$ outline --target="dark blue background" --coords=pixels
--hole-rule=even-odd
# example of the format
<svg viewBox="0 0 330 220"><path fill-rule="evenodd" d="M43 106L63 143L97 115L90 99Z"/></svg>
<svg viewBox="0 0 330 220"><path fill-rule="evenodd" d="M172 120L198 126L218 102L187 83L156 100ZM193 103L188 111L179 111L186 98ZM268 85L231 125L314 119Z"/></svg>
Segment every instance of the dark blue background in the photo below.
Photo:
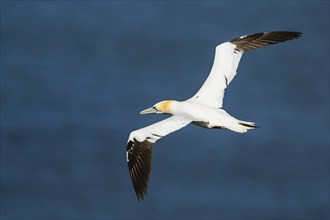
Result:
<svg viewBox="0 0 330 220"><path fill-rule="evenodd" d="M329 1L235 1L183 2L115 1L1 1L1 219L60 219L97 219L195 218L254 219L324 219L329 217ZM226 91L224 106L229 113L238 118L259 123L260 128L243 135L228 131L202 129L194 126L189 126L162 139L154 146L152 170L148 197L141 203L137 202L129 176L125 159L126 141L131 131L162 119L163 116L140 116L138 112L163 99L183 100L193 95L207 77L212 64L215 45L244 34L274 30L287 30L304 32L301 39L265 48L245 54L238 69L238 75Z"/></svg>

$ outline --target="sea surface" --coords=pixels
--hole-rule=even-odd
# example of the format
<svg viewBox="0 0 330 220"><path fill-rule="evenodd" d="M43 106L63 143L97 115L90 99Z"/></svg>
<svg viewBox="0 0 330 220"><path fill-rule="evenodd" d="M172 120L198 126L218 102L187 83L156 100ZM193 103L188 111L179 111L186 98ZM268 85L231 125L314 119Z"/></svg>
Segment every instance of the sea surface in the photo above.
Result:
<svg viewBox="0 0 330 220"><path fill-rule="evenodd" d="M226 219L329 219L329 1L1 1L1 219ZM184 100L192 96L204 82L212 65L216 45L245 34L278 30L304 32L300 39L256 50L243 55L237 75L225 92L224 107L231 115L243 120L256 122L260 127L245 134L240 134L225 130L208 130L191 125L160 140L154 145L152 169L147 196L143 202L138 202L131 183L125 158L126 144L130 132L168 117L157 115L139 115L140 111L164 99Z"/></svg>

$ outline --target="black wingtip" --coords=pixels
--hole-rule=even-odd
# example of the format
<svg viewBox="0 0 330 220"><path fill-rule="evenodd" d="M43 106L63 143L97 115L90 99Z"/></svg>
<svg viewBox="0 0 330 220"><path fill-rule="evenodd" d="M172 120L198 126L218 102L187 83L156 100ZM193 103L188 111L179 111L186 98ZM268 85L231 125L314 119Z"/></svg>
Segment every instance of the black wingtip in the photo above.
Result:
<svg viewBox="0 0 330 220"><path fill-rule="evenodd" d="M140 142L135 139L133 141L129 141L127 145L127 161L129 169L129 172L132 182L138 201L141 202L147 194L147 188L150 174L151 170L152 150L152 143L146 140L142 142Z"/></svg>
<svg viewBox="0 0 330 220"><path fill-rule="evenodd" d="M266 36L267 35L271 35L276 36L280 38L282 38L286 40L291 40L295 39L300 38L303 33L302 32L290 31L273 31L269 32L266 32L262 33Z"/></svg>
<svg viewBox="0 0 330 220"><path fill-rule="evenodd" d="M262 32L254 34L245 35L238 38L236 38L230 41L232 43L236 45L236 50L246 52L244 51L249 51L266 46L283 42L300 38L303 33L302 32L286 31L273 31L271 32Z"/></svg>

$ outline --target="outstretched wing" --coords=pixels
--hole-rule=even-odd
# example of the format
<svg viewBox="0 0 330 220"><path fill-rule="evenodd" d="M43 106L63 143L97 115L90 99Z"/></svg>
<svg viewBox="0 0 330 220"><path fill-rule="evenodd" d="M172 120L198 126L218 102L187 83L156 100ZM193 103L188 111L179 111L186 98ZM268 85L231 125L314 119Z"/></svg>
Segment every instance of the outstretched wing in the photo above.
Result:
<svg viewBox="0 0 330 220"><path fill-rule="evenodd" d="M152 149L152 145L159 139L175 131L180 129L189 124L192 121L178 116L171 116L171 117L143 128L134 131L130 134L127 145L126 158L128 164L130 176L138 199L139 201L143 200L143 199L147 192L147 187L151 169Z"/></svg>
<svg viewBox="0 0 330 220"><path fill-rule="evenodd" d="M242 54L246 51L250 51L255 49L285 41L299 38L302 33L294 32L277 31L275 32L266 32L242 36L234 39L228 42L223 43L217 46L213 65L210 73L208 77L200 89L190 100L194 101L210 106L218 108L222 108L223 101L224 91L236 74L237 68L239 64Z"/></svg>

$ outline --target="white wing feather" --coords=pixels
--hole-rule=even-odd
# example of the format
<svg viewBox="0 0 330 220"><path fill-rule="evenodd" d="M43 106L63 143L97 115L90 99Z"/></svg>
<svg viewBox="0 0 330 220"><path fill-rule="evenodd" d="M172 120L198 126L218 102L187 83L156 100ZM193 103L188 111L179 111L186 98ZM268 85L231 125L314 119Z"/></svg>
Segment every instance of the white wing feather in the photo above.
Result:
<svg viewBox="0 0 330 220"><path fill-rule="evenodd" d="M140 142L142 142L145 140L150 141L148 142L154 143L159 139L167 135L184 127L190 123L191 123L191 120L178 116L171 116L171 117L150 125L146 127L133 131L130 135L128 141L132 141L135 139Z"/></svg>
<svg viewBox="0 0 330 220"><path fill-rule="evenodd" d="M242 36L234 39L228 42L223 43L217 46L213 65L210 73L208 77L198 92L189 100L193 101L213 107L217 108L221 108L223 103L224 91L236 74L237 68L239 64L242 54L246 51L250 51L266 46L299 38L303 34L299 32L281 31L275 31L273 32L265 32Z"/></svg>
<svg viewBox="0 0 330 220"><path fill-rule="evenodd" d="M208 77L202 86L199 90L190 100L213 107L217 108L221 108L223 103L224 91L236 74L236 71L240 61L243 51L236 50L236 45L229 42L225 42L217 46L216 49L214 61L211 71Z"/></svg>

